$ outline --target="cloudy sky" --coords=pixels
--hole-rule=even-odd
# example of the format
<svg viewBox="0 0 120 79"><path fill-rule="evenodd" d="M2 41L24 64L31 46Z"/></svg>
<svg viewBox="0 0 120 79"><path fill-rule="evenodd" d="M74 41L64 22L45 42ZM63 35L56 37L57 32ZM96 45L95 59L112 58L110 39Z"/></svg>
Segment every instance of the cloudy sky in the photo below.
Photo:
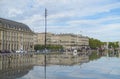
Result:
<svg viewBox="0 0 120 79"><path fill-rule="evenodd" d="M48 22L48 32L59 33L70 33L81 34L87 36L96 38L101 40L102 41L120 41L120 0L0 0L0 17L13 20L27 24L33 31L38 32L44 32L44 11L46 7L48 11L48 18L47 16Z"/></svg>

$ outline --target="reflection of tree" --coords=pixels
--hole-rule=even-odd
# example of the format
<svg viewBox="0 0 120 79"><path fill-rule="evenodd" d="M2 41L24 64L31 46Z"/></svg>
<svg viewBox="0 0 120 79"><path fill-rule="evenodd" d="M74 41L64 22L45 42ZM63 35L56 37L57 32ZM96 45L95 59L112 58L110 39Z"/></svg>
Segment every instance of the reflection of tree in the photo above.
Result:
<svg viewBox="0 0 120 79"><path fill-rule="evenodd" d="M46 45L46 47L48 50L56 50L63 49L63 46L59 45ZM45 45L35 45L34 48L36 50L44 50L45 46Z"/></svg>
<svg viewBox="0 0 120 79"><path fill-rule="evenodd" d="M95 60L100 58L101 56L96 53L98 52L92 52L90 56L89 55L89 60Z"/></svg>

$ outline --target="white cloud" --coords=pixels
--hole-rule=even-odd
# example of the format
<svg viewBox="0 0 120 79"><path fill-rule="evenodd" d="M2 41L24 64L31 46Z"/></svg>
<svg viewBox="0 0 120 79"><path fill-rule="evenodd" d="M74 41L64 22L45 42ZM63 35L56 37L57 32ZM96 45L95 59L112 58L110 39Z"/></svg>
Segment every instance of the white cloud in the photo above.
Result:
<svg viewBox="0 0 120 79"><path fill-rule="evenodd" d="M91 26L92 25L100 25L101 24L102 26L103 23L112 21L117 20L115 21L120 20L120 17L118 16L113 16L115 17L111 16L108 16L110 17L106 17L95 19L87 19L75 20L69 21L66 23L73 26L78 25L86 24Z"/></svg>
<svg viewBox="0 0 120 79"><path fill-rule="evenodd" d="M38 14L36 14L30 17L26 17L23 21L22 19L21 22L31 25L34 23L37 23L38 21L41 22L42 21L43 22L44 21L44 17Z"/></svg>
<svg viewBox="0 0 120 79"><path fill-rule="evenodd" d="M9 17L14 17L19 16L17 15L24 13L22 11L14 8L10 8L12 9L9 9L8 14Z"/></svg>
<svg viewBox="0 0 120 79"><path fill-rule="evenodd" d="M83 35L87 35L87 36L99 39L102 41L109 41L107 40L112 41L119 41L120 40L119 36L120 32L119 31L120 27L120 23L117 23L115 24L101 25L99 25L95 27L96 26L86 29L88 28L84 28L82 29L82 33Z"/></svg>
<svg viewBox="0 0 120 79"><path fill-rule="evenodd" d="M102 4L97 5L99 2L103 2L101 1L94 1L96 0L88 1L90 0L82 1L77 1L79 0L75 1L77 0L73 1L73 0L66 2L66 4L63 4L64 1L68 1L66 0L64 0L56 2L56 0L55 1L54 0L52 4L52 1L45 2L46 4L46 6L44 5L46 7L48 7L48 13L50 13L50 15L49 15L51 19L57 19L67 17L80 17L93 15L98 13L107 12L111 11L111 10L119 7L120 3L120 2L116 3L102 5ZM54 11L54 10L58 11L54 13ZM55 7L50 7L53 6ZM52 10L53 12L51 12Z"/></svg>
<svg viewBox="0 0 120 79"><path fill-rule="evenodd" d="M101 34L105 33L105 35L110 37L110 33L113 32L113 37L116 33L115 30L119 29L119 24L118 20L120 20L120 16L115 14L107 15L108 12L109 14L115 9L119 9L120 7L120 1L117 1L117 2L114 0L113 1L107 0L18 0L14 1L10 0L1 0L0 3L1 7L0 8L0 17L7 18L22 22L30 26L30 28L35 29L35 31L44 31L44 8L47 8L48 10L48 30L52 32L71 32L73 33L83 31L84 34L88 34L88 36L91 32L92 36L95 34L94 37L99 37L97 38L104 40L102 39L106 36L100 37L96 36L98 33ZM99 16L100 13L105 14L107 14L102 16L105 18L98 17L100 18L90 19L82 19L85 17L92 16L94 17ZM108 21L108 25L103 23L107 23ZM119 11L118 12L119 14ZM112 22L113 21L115 22ZM113 23L110 23L111 22ZM118 31L117 32L118 34ZM84 33L85 32L87 33Z"/></svg>
<svg viewBox="0 0 120 79"><path fill-rule="evenodd" d="M48 15L48 19L56 19L60 18L71 17L75 15L71 10L71 12L69 11L70 12L66 11L64 12L53 14L49 16Z"/></svg>

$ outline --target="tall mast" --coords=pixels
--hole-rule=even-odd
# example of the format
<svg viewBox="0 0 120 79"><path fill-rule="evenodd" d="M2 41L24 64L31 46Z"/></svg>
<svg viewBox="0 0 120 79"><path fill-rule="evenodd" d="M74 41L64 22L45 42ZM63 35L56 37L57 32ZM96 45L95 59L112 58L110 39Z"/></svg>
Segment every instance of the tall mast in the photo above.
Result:
<svg viewBox="0 0 120 79"><path fill-rule="evenodd" d="M46 48L46 41L47 43L46 39L47 29L47 9L45 7L45 50Z"/></svg>
<svg viewBox="0 0 120 79"><path fill-rule="evenodd" d="M46 53L47 53L46 49L47 45L46 47L47 43L46 45L47 40L46 40L47 28L47 9L45 7L45 51L44 60L44 64L45 68L44 66L45 74L45 79L46 79Z"/></svg>

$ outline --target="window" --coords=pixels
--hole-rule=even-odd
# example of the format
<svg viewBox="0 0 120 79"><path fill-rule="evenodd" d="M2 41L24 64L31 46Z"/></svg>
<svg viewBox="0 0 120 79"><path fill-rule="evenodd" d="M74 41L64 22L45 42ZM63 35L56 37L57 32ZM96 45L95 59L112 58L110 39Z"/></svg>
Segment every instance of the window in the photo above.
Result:
<svg viewBox="0 0 120 79"><path fill-rule="evenodd" d="M2 26L2 22L0 20L0 26Z"/></svg>

